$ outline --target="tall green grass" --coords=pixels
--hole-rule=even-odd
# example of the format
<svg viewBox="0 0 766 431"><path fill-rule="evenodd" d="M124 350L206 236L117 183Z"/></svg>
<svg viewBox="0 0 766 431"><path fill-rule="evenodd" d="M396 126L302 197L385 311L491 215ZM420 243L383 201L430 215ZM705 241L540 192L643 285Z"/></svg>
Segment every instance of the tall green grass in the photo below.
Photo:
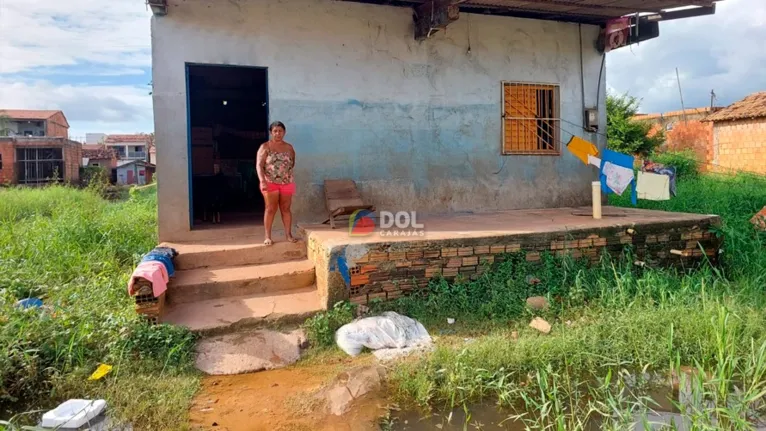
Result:
<svg viewBox="0 0 766 431"><path fill-rule="evenodd" d="M686 364L700 369L691 387L692 398L700 400L680 407L698 429L755 429L751 420L762 412L766 390L766 322L763 311L766 299L766 237L747 221L766 204L766 178L747 176L702 176L679 181L677 198L662 202L640 201L640 207L672 211L715 214L722 216L721 234L725 236L721 267L704 267L692 273L634 267L629 248L622 260L603 257L599 265L589 268L578 262L547 257L534 265L514 256L477 281L458 283L432 282L427 296L413 296L375 305L377 310L394 309L424 321L434 335L443 337L436 351L422 359L413 359L392 369L394 395L402 403L423 408L453 408L479 402L496 403L516 413L515 418L533 429L588 429L596 419L603 429L624 429L625 423L652 408L645 391L635 390L626 398L626 378L649 372L667 376ZM543 336L526 326L532 314L542 315L553 324L552 334ZM548 311L534 312L525 308L524 299L535 294L547 296L552 304ZM628 197L611 197L611 204L629 206ZM444 317L456 317L461 325L447 326ZM532 286L525 278L531 274L542 282ZM476 333L484 335L464 342Z"/></svg>
<svg viewBox="0 0 766 431"><path fill-rule="evenodd" d="M142 255L156 246L156 188L147 188L124 201L110 204L93 191L54 186L38 189L14 188L0 191L0 349L0 415L7 417L20 411L50 407L69 397L105 397L117 415L144 429L172 428L185 421L187 403L198 384L192 365L193 336L185 330L164 326L151 327L139 319L127 294L128 277ZM116 366L113 372L99 381L89 382L87 378L101 362ZM45 304L42 309L21 309L15 306L17 300L38 296Z"/></svg>

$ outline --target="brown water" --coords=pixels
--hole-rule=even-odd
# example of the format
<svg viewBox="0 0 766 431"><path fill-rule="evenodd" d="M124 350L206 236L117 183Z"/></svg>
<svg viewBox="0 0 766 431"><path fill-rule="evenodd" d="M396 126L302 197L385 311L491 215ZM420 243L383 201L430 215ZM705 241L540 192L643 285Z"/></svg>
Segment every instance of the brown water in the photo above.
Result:
<svg viewBox="0 0 766 431"><path fill-rule="evenodd" d="M506 409L502 409L491 403L470 405L467 412L460 407L447 411L425 414L415 411L403 411L393 416L392 431L444 431L489 430L524 431L526 426L522 421L513 419L514 413ZM677 388L667 387L653 390L646 394L654 403L649 407L655 412L647 416L654 429L660 429L661 424L669 424L672 419L678 425L680 418L677 407L671 400L678 397ZM586 429L595 431L600 429L600 420L592 420ZM637 424L633 430L640 431L645 429L641 424ZM678 427L679 431L686 428ZM637 423L641 419L636 417Z"/></svg>

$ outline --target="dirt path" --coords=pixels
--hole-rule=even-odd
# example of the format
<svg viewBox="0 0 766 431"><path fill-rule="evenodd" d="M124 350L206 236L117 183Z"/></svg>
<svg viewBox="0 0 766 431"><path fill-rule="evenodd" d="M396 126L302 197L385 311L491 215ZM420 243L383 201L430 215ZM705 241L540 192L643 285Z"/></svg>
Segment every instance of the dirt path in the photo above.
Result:
<svg viewBox="0 0 766 431"><path fill-rule="evenodd" d="M331 360L318 364L300 364L284 369L232 376L211 376L203 379L202 387L191 406L190 415L192 428L198 430L243 431L306 431L323 430L354 431L377 430L377 419L386 412L386 401L381 394L370 394L355 401L350 411L342 416L335 416L327 413L323 405L312 396L337 375L352 366L371 362L369 357L358 360L345 358Z"/></svg>

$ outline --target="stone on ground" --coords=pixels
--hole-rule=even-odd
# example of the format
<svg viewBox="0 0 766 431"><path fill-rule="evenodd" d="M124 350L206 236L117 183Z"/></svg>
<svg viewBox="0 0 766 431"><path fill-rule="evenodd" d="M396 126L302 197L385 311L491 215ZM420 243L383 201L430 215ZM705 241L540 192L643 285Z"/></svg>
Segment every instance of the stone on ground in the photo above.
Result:
<svg viewBox="0 0 766 431"><path fill-rule="evenodd" d="M526 301L527 306L536 311L545 310L549 308L549 304L546 298L541 296L528 297Z"/></svg>
<svg viewBox="0 0 766 431"><path fill-rule="evenodd" d="M551 331L551 326L548 322L541 318L537 317L530 322L529 326L534 329L535 329L544 334L549 334Z"/></svg>
<svg viewBox="0 0 766 431"><path fill-rule="evenodd" d="M353 401L367 394L381 389L385 376L385 369L381 366L372 365L374 366L360 366L351 369L338 375L328 387L318 393L318 398L324 400L328 410L331 414L339 416L347 412L350 408Z"/></svg>
<svg viewBox="0 0 766 431"><path fill-rule="evenodd" d="M302 330L295 330L289 333L267 330L255 330L245 333L236 333L202 339L197 345L196 365L198 369L210 375L229 375L281 368L294 363L300 358L301 348L305 341L305 336Z"/></svg>

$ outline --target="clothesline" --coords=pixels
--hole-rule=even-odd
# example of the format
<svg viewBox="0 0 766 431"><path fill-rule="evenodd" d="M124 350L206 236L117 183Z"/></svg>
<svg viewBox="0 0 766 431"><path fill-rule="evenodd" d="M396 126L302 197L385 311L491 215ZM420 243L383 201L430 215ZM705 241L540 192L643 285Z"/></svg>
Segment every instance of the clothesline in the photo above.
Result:
<svg viewBox="0 0 766 431"><path fill-rule="evenodd" d="M718 164L710 162L703 161L696 159L688 157L683 156L679 154L675 154L674 157L690 161L696 162L696 163L708 166L713 166L735 172L735 173L723 172L710 172L712 173L722 175L728 175L732 176L737 174L736 173L743 173L752 174L760 176L764 176L765 174L759 172L746 170L742 169L731 168ZM559 120L565 123L570 124L578 128L582 128L582 126L564 119L563 118ZM594 133L605 138L608 138L607 134L600 132L587 132L590 133ZM569 131L561 129L572 136L579 136ZM561 145L562 141L559 141L559 145Z"/></svg>

